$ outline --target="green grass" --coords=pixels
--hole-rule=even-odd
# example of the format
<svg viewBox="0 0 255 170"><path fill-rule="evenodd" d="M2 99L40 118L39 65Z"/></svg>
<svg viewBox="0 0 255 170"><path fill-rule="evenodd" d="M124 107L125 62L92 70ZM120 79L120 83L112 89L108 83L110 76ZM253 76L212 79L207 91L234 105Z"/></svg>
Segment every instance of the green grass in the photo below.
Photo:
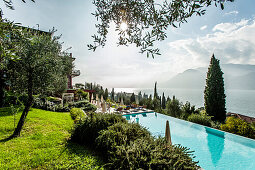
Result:
<svg viewBox="0 0 255 170"><path fill-rule="evenodd" d="M0 169L72 169L100 169L103 163L95 154L93 151L76 144L68 142L70 135L70 131L73 125L73 122L70 117L69 113L63 113L46 111L38 109L32 109L29 113L22 131L20 137L6 141L2 140L10 136L14 130L14 118L9 108L0 108ZM20 111L16 116L16 125L21 113Z"/></svg>

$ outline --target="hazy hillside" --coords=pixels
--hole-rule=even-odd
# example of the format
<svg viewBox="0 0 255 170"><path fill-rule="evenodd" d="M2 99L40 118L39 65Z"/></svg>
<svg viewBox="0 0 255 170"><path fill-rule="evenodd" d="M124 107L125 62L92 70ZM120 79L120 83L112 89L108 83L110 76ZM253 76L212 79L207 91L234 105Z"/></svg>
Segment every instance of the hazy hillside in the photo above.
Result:
<svg viewBox="0 0 255 170"><path fill-rule="evenodd" d="M255 65L251 65L231 64L225 64L221 65L222 70L224 73L223 78L224 76L225 86L228 89L255 89ZM208 68L204 67L199 67L201 68L193 69L189 69L175 76L169 80L164 83L163 82L163 87L170 88L184 88L199 89L204 88L205 84L206 74Z"/></svg>

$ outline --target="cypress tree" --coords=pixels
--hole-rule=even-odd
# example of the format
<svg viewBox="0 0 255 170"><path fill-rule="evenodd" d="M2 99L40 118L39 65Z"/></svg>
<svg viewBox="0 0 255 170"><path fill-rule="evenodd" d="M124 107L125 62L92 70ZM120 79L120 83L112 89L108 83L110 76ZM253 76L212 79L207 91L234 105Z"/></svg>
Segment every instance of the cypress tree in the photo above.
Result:
<svg viewBox="0 0 255 170"><path fill-rule="evenodd" d="M166 99L165 98L164 93L163 91L162 100L162 109L165 109L166 107Z"/></svg>
<svg viewBox="0 0 255 170"><path fill-rule="evenodd" d="M111 95L111 100L114 101L114 88L112 88Z"/></svg>
<svg viewBox="0 0 255 170"><path fill-rule="evenodd" d="M223 72L222 72L220 67L219 60L215 58L213 53L213 55L211 59L207 74L205 90L204 91L204 99L205 103L204 103L206 111L209 116L213 116L211 120L217 120L222 122L225 121L226 117L225 98L226 96L224 91L224 87Z"/></svg>
<svg viewBox="0 0 255 170"><path fill-rule="evenodd" d="M104 95L104 100L107 100L108 98L108 89L106 87L103 97Z"/></svg>
<svg viewBox="0 0 255 170"><path fill-rule="evenodd" d="M157 82L155 82L154 93L154 100L155 98L158 99L157 88Z"/></svg>
<svg viewBox="0 0 255 170"><path fill-rule="evenodd" d="M171 101L170 97L168 95L166 102L167 104L169 100L170 101Z"/></svg>
<svg viewBox="0 0 255 170"><path fill-rule="evenodd" d="M130 99L131 103L134 103L135 101L135 94L133 92Z"/></svg>

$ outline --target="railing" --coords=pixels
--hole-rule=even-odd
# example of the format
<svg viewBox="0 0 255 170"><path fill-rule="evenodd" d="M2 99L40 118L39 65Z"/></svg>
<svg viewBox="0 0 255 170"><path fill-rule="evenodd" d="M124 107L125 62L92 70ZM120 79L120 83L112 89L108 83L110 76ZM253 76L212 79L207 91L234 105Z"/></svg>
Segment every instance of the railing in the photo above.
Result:
<svg viewBox="0 0 255 170"><path fill-rule="evenodd" d="M72 73L72 77L79 76L80 74L80 70L73 70Z"/></svg>

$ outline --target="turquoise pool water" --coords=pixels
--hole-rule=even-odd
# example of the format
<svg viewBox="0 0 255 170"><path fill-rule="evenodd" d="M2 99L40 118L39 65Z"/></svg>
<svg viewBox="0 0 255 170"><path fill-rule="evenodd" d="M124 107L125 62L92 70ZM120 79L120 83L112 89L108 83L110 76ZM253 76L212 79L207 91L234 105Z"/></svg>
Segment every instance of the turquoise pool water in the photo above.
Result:
<svg viewBox="0 0 255 170"><path fill-rule="evenodd" d="M173 144L180 144L189 148L194 151L195 159L202 168L206 170L215 170L213 169L222 170L240 170L238 169L247 170L255 170L255 140L250 139L217 130L200 125L185 121L161 114L157 113L147 113L143 114L125 115L126 119L132 122L137 122L148 129L153 135L158 136L164 136L165 132L166 120L169 120L170 126L171 137Z"/></svg>

